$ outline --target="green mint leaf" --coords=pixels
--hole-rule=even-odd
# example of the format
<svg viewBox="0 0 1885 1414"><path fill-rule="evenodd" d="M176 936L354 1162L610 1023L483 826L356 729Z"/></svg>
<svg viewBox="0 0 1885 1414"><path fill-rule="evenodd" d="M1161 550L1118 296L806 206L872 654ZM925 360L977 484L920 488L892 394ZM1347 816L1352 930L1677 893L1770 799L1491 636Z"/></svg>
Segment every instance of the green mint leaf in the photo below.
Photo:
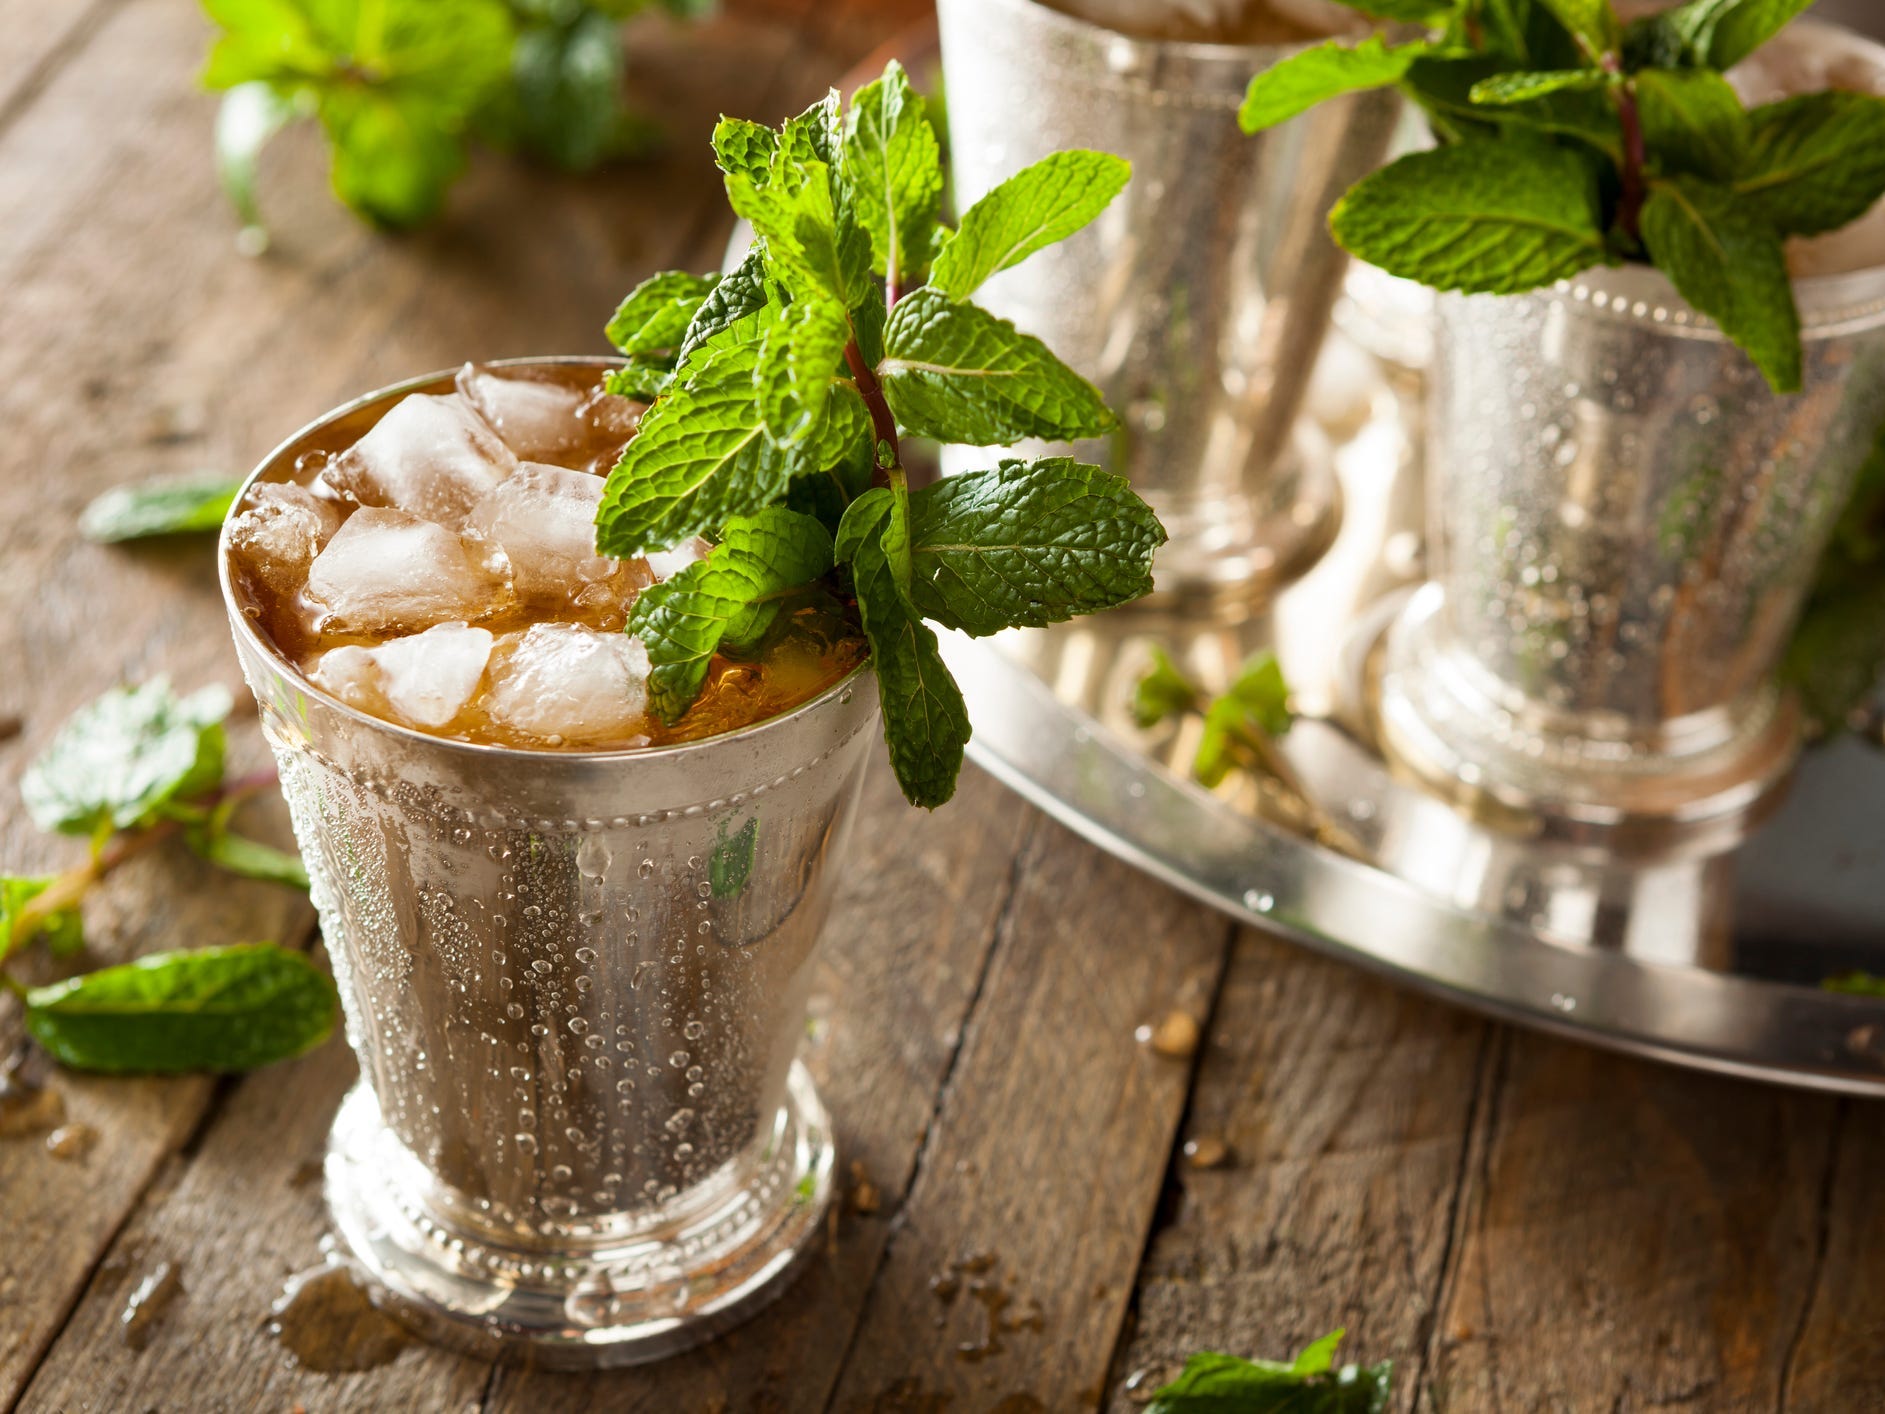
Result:
<svg viewBox="0 0 1885 1414"><path fill-rule="evenodd" d="M1095 218L1123 189L1131 174L1130 162L1111 154L1080 150L1058 151L1018 172L982 196L964 214L956 232L934 259L928 284L957 301L966 299L990 276L1075 233Z"/></svg>
<svg viewBox="0 0 1885 1414"><path fill-rule="evenodd" d="M1655 182L1641 216L1642 237L1655 264L1666 273L1684 298L1718 324L1724 334L1749 354L1777 393L1796 392L1801 386L1803 358L1797 312L1781 240L1771 227L1749 213L1730 189L1685 176Z"/></svg>
<svg viewBox="0 0 1885 1414"><path fill-rule="evenodd" d="M319 78L333 68L332 38L317 31L309 6L298 0L203 0L204 13L220 29L200 79L206 88L223 91L252 81Z"/></svg>
<svg viewBox="0 0 1885 1414"><path fill-rule="evenodd" d="M888 487L871 487L852 501L845 511L834 539L834 560L841 563L853 563L863 545L876 541L878 531L890 513L893 496Z"/></svg>
<svg viewBox="0 0 1885 1414"><path fill-rule="evenodd" d="M1136 725L1148 730L1166 721L1197 711L1204 696L1162 647L1154 645L1151 650L1153 666L1136 682L1131 703L1131 714Z"/></svg>
<svg viewBox="0 0 1885 1414"><path fill-rule="evenodd" d="M977 637L1020 626L1040 626L1122 604L1150 592L1152 554L1167 537L1151 511L1122 478L1064 457L1027 462L1004 461L997 469L952 476L914 494L912 504L913 603L922 616Z"/></svg>
<svg viewBox="0 0 1885 1414"><path fill-rule="evenodd" d="M884 517L877 542L890 569L893 582L909 608L917 610L912 598L912 515L907 481L902 476L895 476L889 488L891 496L888 514Z"/></svg>
<svg viewBox="0 0 1885 1414"><path fill-rule="evenodd" d="M304 863L298 854L280 850L251 839L222 830L189 832L188 841L193 851L211 863L231 873L303 890L309 889L309 881Z"/></svg>
<svg viewBox="0 0 1885 1414"><path fill-rule="evenodd" d="M841 95L833 88L784 124L779 135L779 147L788 160L785 170L789 175L793 165L815 162L831 167L841 159L843 147L843 116ZM769 169L769 178L778 175L781 169L775 166Z"/></svg>
<svg viewBox="0 0 1885 1414"><path fill-rule="evenodd" d="M671 358L660 356L640 356L630 359L622 366L609 369L604 376L604 388L607 393L643 402L651 402L667 390L674 377Z"/></svg>
<svg viewBox="0 0 1885 1414"><path fill-rule="evenodd" d="M1812 4L1814 0L1718 0L1713 7L1717 14L1709 34L1706 60L1710 67L1720 70L1731 68L1764 44Z"/></svg>
<svg viewBox="0 0 1885 1414"><path fill-rule="evenodd" d="M1536 135L1570 137L1591 147L1618 163L1622 159L1622 130L1616 106L1607 93L1564 88L1529 100L1498 106L1473 102L1473 91L1507 71L1509 65L1499 58L1474 57L1418 59L1410 68L1404 86L1426 112L1435 129L1456 141L1472 140L1506 131L1525 131Z"/></svg>
<svg viewBox="0 0 1885 1414"><path fill-rule="evenodd" d="M55 955L64 956L77 952L83 945L81 916L76 908L58 910L42 919L30 935L18 932L20 911L56 881L58 876L0 877L0 961L14 951L35 940L42 940Z"/></svg>
<svg viewBox="0 0 1885 1414"><path fill-rule="evenodd" d="M746 888L756 856L758 815L748 818L738 831L729 834L726 823L720 825L717 842L709 859L709 880L712 897L722 900L737 898Z"/></svg>
<svg viewBox="0 0 1885 1414"><path fill-rule="evenodd" d="M25 1000L26 1026L32 1037L61 1063L74 1069L111 1073L165 1073L248 1070L300 1055L326 1039L333 1028L339 1004L333 983L304 956L266 943L158 954L30 991Z"/></svg>
<svg viewBox="0 0 1885 1414"><path fill-rule="evenodd" d="M626 630L642 639L650 657L649 697L656 714L670 724L678 720L698 695L715 652L726 642L751 641L764 631L783 596L815 581L833 567L831 536L817 520L782 507L771 507L727 520L721 540L706 558L693 562L669 580L647 587L636 600Z"/></svg>
<svg viewBox="0 0 1885 1414"><path fill-rule="evenodd" d="M1885 979L1863 971L1856 970L1827 977L1819 983L1822 990L1844 994L1877 997L1885 997Z"/></svg>
<svg viewBox="0 0 1885 1414"><path fill-rule="evenodd" d="M1609 0L1536 0L1540 5L1557 19L1589 57L1596 59L1619 50L1622 40L1621 24Z"/></svg>
<svg viewBox="0 0 1885 1414"><path fill-rule="evenodd" d="M763 186L778 146L778 135L769 127L744 119L722 117L712 133L712 144L717 164L726 175L742 175Z"/></svg>
<svg viewBox="0 0 1885 1414"><path fill-rule="evenodd" d="M1330 225L1339 243L1353 254L1392 273L1439 289L1486 293L1514 293L1547 285L1605 261L1607 254L1596 180L1589 164L1575 152L1520 133L1510 133L1494 147L1482 140L1410 154L1364 178L1335 206Z"/></svg>
<svg viewBox="0 0 1885 1414"><path fill-rule="evenodd" d="M795 299L831 298L847 310L859 302L870 288L871 239L857 223L851 198L834 165L840 154L832 139L836 121L835 95L786 124L763 182L744 172L728 173L724 182L734 212L747 219L766 248L766 271Z"/></svg>
<svg viewBox="0 0 1885 1414"><path fill-rule="evenodd" d="M874 435L869 413L855 386L845 382L830 383L821 419L801 441L784 449L794 486L813 480L826 480L847 502L869 483L874 467Z"/></svg>
<svg viewBox="0 0 1885 1414"><path fill-rule="evenodd" d="M1376 19L1394 22L1428 25L1436 27L1444 25L1459 12L1461 0L1340 0L1346 7Z"/></svg>
<svg viewBox="0 0 1885 1414"><path fill-rule="evenodd" d="M1843 731L1852 710L1868 697L1885 675L1885 574L1879 573L1885 556L1885 428L1880 428L1819 563L1815 580L1781 669L1781 677L1797 692L1810 719L1823 735Z"/></svg>
<svg viewBox="0 0 1885 1414"><path fill-rule="evenodd" d="M856 548L852 562L855 588L880 694L886 743L892 766L903 793L912 804L933 810L953 797L971 727L960 690L941 658L935 633L909 610L896 586L889 564L877 539L867 539Z"/></svg>
<svg viewBox="0 0 1885 1414"><path fill-rule="evenodd" d="M764 418L751 381L751 354L735 349L736 363L725 381L683 388L664 395L648 410L607 481L597 517L597 553L624 559L671 547L688 537L717 530L730 517L756 512L785 491L793 466L766 434Z"/></svg>
<svg viewBox="0 0 1885 1414"><path fill-rule="evenodd" d="M179 700L163 677L140 686L114 689L75 713L21 778L21 795L40 828L90 836L106 828L129 829L151 822L169 802L211 790L222 778L224 743L222 721L232 706L229 692L216 685Z"/></svg>
<svg viewBox="0 0 1885 1414"><path fill-rule="evenodd" d="M680 271L661 272L640 283L623 300L605 328L606 338L623 354L632 358L677 353L699 311L719 283L719 276L699 276Z"/></svg>
<svg viewBox="0 0 1885 1414"><path fill-rule="evenodd" d="M243 484L241 479L216 476L170 479L114 488L91 501L78 519L80 532L94 543L114 543L165 535L218 530Z"/></svg>
<svg viewBox="0 0 1885 1414"><path fill-rule="evenodd" d="M1650 70L1637 74L1633 80L1648 154L1667 172L1683 172L1720 181L1731 180L1742 167L1750 138L1750 121L1732 87L1720 75L1708 70Z"/></svg>
<svg viewBox="0 0 1885 1414"><path fill-rule="evenodd" d="M338 90L324 97L318 111L332 148L331 182L336 195L345 205L377 224L397 230L419 225L439 213L449 188L464 169L465 156L460 129L447 113L423 102L383 96L373 90Z"/></svg>
<svg viewBox="0 0 1885 1414"><path fill-rule="evenodd" d="M1470 101L1477 105L1503 106L1527 102L1565 91L1591 91L1606 87L1612 80L1599 69L1574 69L1544 72L1522 71L1501 73L1475 83L1469 92Z"/></svg>
<svg viewBox="0 0 1885 1414"><path fill-rule="evenodd" d="M911 434L973 445L1004 445L1026 438L1065 440L1101 435L1117 424L1097 389L1058 360L1039 339L1018 332L1012 324L970 304L953 302L939 291L922 288L903 299L892 312L885 333L886 358L877 371L887 400L898 420Z"/></svg>
<svg viewBox="0 0 1885 1414"><path fill-rule="evenodd" d="M926 118L924 99L913 90L901 65L892 59L882 77L856 90L846 122L843 166L855 200L856 217L869 235L876 270L906 286L918 282L927 269L943 184L942 160L936 134Z"/></svg>
<svg viewBox="0 0 1885 1414"><path fill-rule="evenodd" d="M625 58L618 21L599 9L578 9L571 15L554 15L524 26L516 38L511 60L511 84L500 105L506 137L566 171L585 171L646 144L645 127L625 106Z"/></svg>
<svg viewBox="0 0 1885 1414"><path fill-rule="evenodd" d="M772 297L766 281L766 253L763 243L757 243L737 268L720 278L694 315L680 346L677 375L681 381L713 355L723 350L759 343L774 320L780 316L781 306Z"/></svg>
<svg viewBox="0 0 1885 1414"><path fill-rule="evenodd" d="M1269 744L1289 731L1294 719L1288 705L1288 688L1273 652L1258 653L1244 666L1228 690L1206 706L1198 748L1191 769L1196 780L1213 790L1234 770L1241 768L1268 771Z"/></svg>
<svg viewBox="0 0 1885 1414"><path fill-rule="evenodd" d="M1807 9L1813 0L1692 0L1685 4L1634 20L1625 32L1624 57L1629 69L1703 67L1720 71L1733 67Z"/></svg>
<svg viewBox="0 0 1885 1414"><path fill-rule="evenodd" d="M1282 737L1290 731L1295 718L1288 705L1289 691L1276 656L1272 652L1264 651L1254 656L1241 670L1224 696L1237 704L1248 717L1270 737Z"/></svg>
<svg viewBox="0 0 1885 1414"><path fill-rule="evenodd" d="M1744 163L1730 175L1744 210L1787 235L1815 235L1840 228L1866 213L1885 192L1885 98L1850 92L1828 90L1759 107L1749 115L1751 132Z"/></svg>
<svg viewBox="0 0 1885 1414"><path fill-rule="evenodd" d="M1390 48L1378 33L1351 47L1333 40L1296 53L1252 76L1237 117L1244 133L1253 134L1278 125L1327 100L1345 93L1389 86L1401 81L1414 61L1429 52L1429 46L1419 41Z"/></svg>
<svg viewBox="0 0 1885 1414"><path fill-rule="evenodd" d="M266 248L266 235L256 191L260 154L272 138L298 113L295 102L268 82L257 80L230 87L219 105L213 136L214 162L219 184L250 236L252 251Z"/></svg>
<svg viewBox="0 0 1885 1414"><path fill-rule="evenodd" d="M1245 1359L1218 1353L1201 1353L1191 1357L1177 1380L1155 1392L1146 1414L1383 1414L1390 1404L1392 1363L1333 1368L1333 1353L1344 1332L1338 1331L1309 1347L1291 1364Z"/></svg>
<svg viewBox="0 0 1885 1414"><path fill-rule="evenodd" d="M754 367L755 388L769 435L775 443L785 448L799 443L824 424L834 387L843 365L850 329L843 307L828 299L813 299L792 303L767 331Z"/></svg>

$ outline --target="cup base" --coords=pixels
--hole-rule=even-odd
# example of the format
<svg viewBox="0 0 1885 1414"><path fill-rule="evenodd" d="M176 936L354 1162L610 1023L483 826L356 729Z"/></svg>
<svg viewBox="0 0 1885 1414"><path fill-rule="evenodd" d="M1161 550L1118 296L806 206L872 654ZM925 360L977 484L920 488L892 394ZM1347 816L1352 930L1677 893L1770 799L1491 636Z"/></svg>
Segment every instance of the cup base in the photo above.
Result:
<svg viewBox="0 0 1885 1414"><path fill-rule="evenodd" d="M553 1369L605 1369L657 1360L699 1345L750 1318L790 1285L820 1234L832 1196L834 1152L828 1118L804 1064L793 1062L784 1103L752 1176L706 1208L611 1246L552 1249L501 1246L446 1228L398 1179L412 1161L384 1124L372 1092L357 1085L344 1100L330 1135L325 1167L326 1199L340 1239L388 1311L425 1340L470 1354Z"/></svg>
<svg viewBox="0 0 1885 1414"><path fill-rule="evenodd" d="M1416 593L1388 630L1379 653L1379 677L1373 704L1378 741L1393 770L1456 804L1489 828L1541 842L1646 858L1708 856L1735 847L1779 804L1799 752L1798 711L1790 698L1770 688L1700 724L1653 735L1580 730L1580 718L1510 707L1488 697L1472 664L1459 662L1442 628L1443 593L1431 583Z"/></svg>

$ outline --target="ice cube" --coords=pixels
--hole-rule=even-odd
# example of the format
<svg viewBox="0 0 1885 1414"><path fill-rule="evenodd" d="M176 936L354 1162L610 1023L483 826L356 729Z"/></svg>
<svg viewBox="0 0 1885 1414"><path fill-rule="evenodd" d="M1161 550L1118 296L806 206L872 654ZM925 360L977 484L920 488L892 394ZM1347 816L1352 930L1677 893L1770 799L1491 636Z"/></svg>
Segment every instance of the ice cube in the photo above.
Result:
<svg viewBox="0 0 1885 1414"><path fill-rule="evenodd" d="M418 634L397 638L370 649L350 646L330 650L318 660L310 674L318 684L350 704L379 715L391 714L416 726L437 729L446 726L463 711L481 683L495 641L491 632L459 622L439 624Z"/></svg>
<svg viewBox="0 0 1885 1414"><path fill-rule="evenodd" d="M581 412L587 396L585 390L559 383L508 374L469 362L460 369L456 381L461 394L517 456L523 460L561 462L572 447L587 440L588 428Z"/></svg>
<svg viewBox="0 0 1885 1414"><path fill-rule="evenodd" d="M573 623L533 624L492 663L490 688L483 706L495 723L551 745L595 743L626 735L644 719L649 658L640 640L618 632L600 632Z"/></svg>
<svg viewBox="0 0 1885 1414"><path fill-rule="evenodd" d="M655 581L662 582L672 578L688 565L707 556L711 548L704 539L693 537L668 550L648 553L646 562Z"/></svg>
<svg viewBox="0 0 1885 1414"><path fill-rule="evenodd" d="M527 602L557 605L581 601L589 587L606 587L618 604L652 580L643 561L624 562L596 555L594 519L603 494L603 479L590 473L526 462L520 470L476 506L467 519L466 532L500 548L510 563L514 590Z"/></svg>
<svg viewBox="0 0 1885 1414"><path fill-rule="evenodd" d="M459 533L400 510L369 508L355 512L314 560L307 579L307 594L326 610L320 628L372 633L400 629L412 631L451 620L474 620L494 611L509 597L502 578L486 567Z"/></svg>
<svg viewBox="0 0 1885 1414"><path fill-rule="evenodd" d="M301 588L312 562L341 525L341 507L295 483L259 483L250 491L246 504L229 529L231 551L257 578L279 593L293 593Z"/></svg>
<svg viewBox="0 0 1885 1414"><path fill-rule="evenodd" d="M323 474L327 483L361 506L397 509L456 529L473 506L516 469L517 459L466 400L455 394L438 396L415 393L394 405L367 434L331 463Z"/></svg>

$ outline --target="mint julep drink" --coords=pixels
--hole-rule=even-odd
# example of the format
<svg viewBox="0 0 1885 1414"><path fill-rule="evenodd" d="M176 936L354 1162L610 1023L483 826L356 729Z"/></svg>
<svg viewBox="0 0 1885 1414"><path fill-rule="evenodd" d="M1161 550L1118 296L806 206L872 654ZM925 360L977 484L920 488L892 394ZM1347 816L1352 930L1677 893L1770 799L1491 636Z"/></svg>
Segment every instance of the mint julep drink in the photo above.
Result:
<svg viewBox="0 0 1885 1414"><path fill-rule="evenodd" d="M846 108L835 94L777 130L726 118L713 137L732 203L757 232L746 262L725 276L660 273L630 292L606 330L622 357L472 365L369 395L304 429L259 467L225 523L221 571L239 654L274 750L362 1072L330 1135L325 1191L343 1249L411 1325L461 1349L571 1367L643 1362L709 1339L776 1295L818 1237L831 1196L831 1129L800 1054L807 997L863 774L880 734L904 795L931 808L952 796L970 726L932 625L972 635L1057 621L1143 595L1162 529L1121 479L1064 458L1004 460L924 489L909 484L900 443L911 434L986 446L1097 435L1113 423L1098 394L1036 341L971 302L981 280L1090 220L1125 183L1124 163L1099 153L1060 153L989 194L949 233L939 224L940 156L921 101L895 64Z"/></svg>

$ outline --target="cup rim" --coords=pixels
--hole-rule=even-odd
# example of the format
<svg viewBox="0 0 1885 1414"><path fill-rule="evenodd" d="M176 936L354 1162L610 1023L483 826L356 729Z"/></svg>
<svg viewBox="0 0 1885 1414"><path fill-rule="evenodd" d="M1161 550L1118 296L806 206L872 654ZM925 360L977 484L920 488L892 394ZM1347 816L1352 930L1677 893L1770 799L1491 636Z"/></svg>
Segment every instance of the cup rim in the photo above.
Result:
<svg viewBox="0 0 1885 1414"><path fill-rule="evenodd" d="M1098 45L1124 45L1202 65L1247 65L1255 61L1264 66L1278 58L1333 39L1362 38L1368 31L1363 24L1310 38L1259 44L1187 39L1157 39L1112 28L1054 8L1038 0L981 0L1035 15L1039 22ZM1239 87L1248 80L1251 70L1244 71Z"/></svg>
<svg viewBox="0 0 1885 1414"><path fill-rule="evenodd" d="M668 762L787 727L836 699L854 693L859 679L874 670L870 656L819 694L790 710L731 731L667 745L584 751L541 750L459 740L433 734L361 711L315 684L268 639L240 605L232 579L229 530L249 492L290 448L321 428L374 403L397 396L407 395L456 377L457 367L401 380L360 395L312 419L273 447L243 479L218 532L217 571L224 605L239 647L247 647L273 670L327 708L363 726L431 747L460 751L476 757L533 759L573 765L592 763L616 765L629 761ZM516 357L479 361L480 367L505 368L582 365L604 368L621 366L627 361L615 356L576 354Z"/></svg>

